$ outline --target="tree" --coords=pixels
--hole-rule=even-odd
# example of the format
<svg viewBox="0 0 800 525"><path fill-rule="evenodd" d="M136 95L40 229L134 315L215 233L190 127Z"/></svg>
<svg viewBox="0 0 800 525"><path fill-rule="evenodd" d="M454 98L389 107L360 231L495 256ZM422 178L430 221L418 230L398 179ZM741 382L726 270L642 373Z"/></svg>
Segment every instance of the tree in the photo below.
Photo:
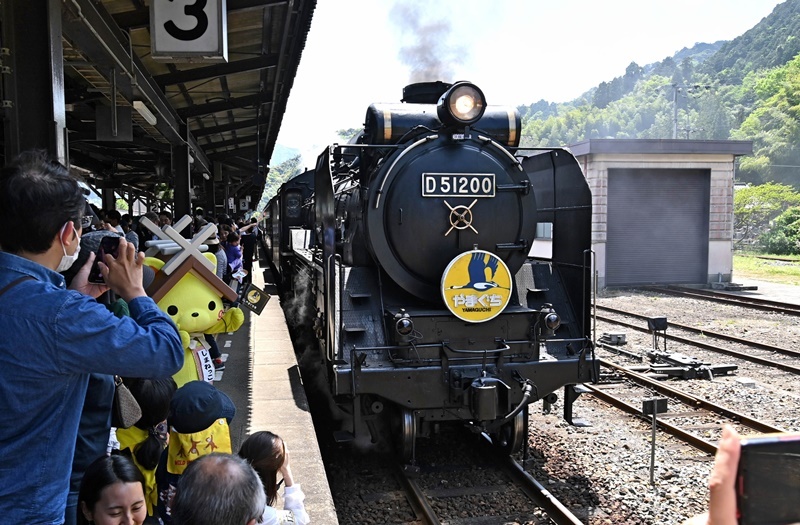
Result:
<svg viewBox="0 0 800 525"><path fill-rule="evenodd" d="M795 206L787 210L778 216L772 223L769 230L760 236L760 241L761 244L768 253L779 255L789 255L800 254L800 206Z"/></svg>
<svg viewBox="0 0 800 525"><path fill-rule="evenodd" d="M635 62L631 62L626 69L623 81L625 94L630 93L634 89L636 84L642 77L643 69Z"/></svg>
<svg viewBox="0 0 800 525"><path fill-rule="evenodd" d="M775 219L786 209L793 206L800 206L800 194L787 185L768 183L756 186L747 186L736 191L734 197L734 229L736 233L737 244L751 244L757 239L769 228L770 221Z"/></svg>
<svg viewBox="0 0 800 525"><path fill-rule="evenodd" d="M347 129L339 129L336 133L344 142L348 142L362 132L362 128L349 128Z"/></svg>
<svg viewBox="0 0 800 525"><path fill-rule="evenodd" d="M609 84L603 81L597 88L594 93L593 100L593 105L598 108L602 109L606 108L611 101L611 98L609 90Z"/></svg>
<svg viewBox="0 0 800 525"><path fill-rule="evenodd" d="M741 167L744 174L754 181L753 173L758 173L761 179L790 184L800 190L800 132L800 60L800 54L784 66L771 70L760 76L753 83L752 88L757 97L754 110L743 122L740 128L732 132L732 138L753 141L754 156L742 159Z"/></svg>
<svg viewBox="0 0 800 525"><path fill-rule="evenodd" d="M262 197L256 208L262 211L271 198L275 195L282 184L300 173L300 163L301 157L298 155L270 168L268 173L266 182Z"/></svg>

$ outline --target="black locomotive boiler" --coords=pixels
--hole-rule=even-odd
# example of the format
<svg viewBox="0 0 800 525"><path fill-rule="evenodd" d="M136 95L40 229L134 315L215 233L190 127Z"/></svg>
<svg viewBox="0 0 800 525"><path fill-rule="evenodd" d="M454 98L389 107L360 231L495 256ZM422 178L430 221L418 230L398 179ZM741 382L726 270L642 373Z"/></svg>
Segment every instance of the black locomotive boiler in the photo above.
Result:
<svg viewBox="0 0 800 525"><path fill-rule="evenodd" d="M519 150L520 118L514 107L487 106L482 91L469 82L430 82L405 87L403 103L370 105L363 133L350 144L329 146L319 157L315 168L285 183L270 202L265 214L272 262L287 304L302 302L300 325L313 327L316 344L312 352L324 371L327 387L338 406L350 416L337 435L342 440L377 433L378 423L390 422L402 457L413 460L416 437L428 436L440 422L458 422L492 437L494 444L510 452L518 451L526 441L528 404L541 399L547 409L557 398L555 392L564 387L564 416L571 422L577 384L596 380L598 371L590 335L591 250L591 194L576 159L564 149ZM536 238L537 226L553 232L552 239Z"/></svg>

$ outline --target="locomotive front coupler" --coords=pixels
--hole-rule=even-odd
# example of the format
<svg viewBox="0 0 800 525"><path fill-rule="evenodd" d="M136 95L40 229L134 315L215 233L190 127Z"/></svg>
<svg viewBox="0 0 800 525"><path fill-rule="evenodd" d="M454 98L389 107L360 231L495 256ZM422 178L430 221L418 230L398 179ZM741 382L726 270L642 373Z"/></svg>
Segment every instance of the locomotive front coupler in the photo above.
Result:
<svg viewBox="0 0 800 525"><path fill-rule="evenodd" d="M496 430L513 419L519 412L527 407L527 405L539 399L537 387L533 381L524 377L515 369L512 377L520 384L523 393L523 397L519 404L510 412L505 416L499 419L494 420L485 426L485 430L490 432Z"/></svg>

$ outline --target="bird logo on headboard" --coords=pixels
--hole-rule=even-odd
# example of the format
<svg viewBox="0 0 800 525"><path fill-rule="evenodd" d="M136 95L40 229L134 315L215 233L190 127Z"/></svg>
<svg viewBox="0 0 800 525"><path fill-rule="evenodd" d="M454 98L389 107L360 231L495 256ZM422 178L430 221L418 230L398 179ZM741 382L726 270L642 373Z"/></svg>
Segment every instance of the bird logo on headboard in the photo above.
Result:
<svg viewBox="0 0 800 525"><path fill-rule="evenodd" d="M460 254L451 261L443 273L441 284L442 297L448 309L460 319L470 322L481 322L489 320L500 314L510 302L512 287L512 277L506 264L496 255L487 251L475 249Z"/></svg>
<svg viewBox="0 0 800 525"><path fill-rule="evenodd" d="M449 289L457 289L470 288L477 291L484 291L493 288L499 287L508 289L505 287L501 287L498 283L493 280L498 268L499 260L496 256L489 253L487 262L485 252L473 252L469 261L467 270L469 277L469 283L462 285L454 285L449 287ZM490 269L490 273L487 280L486 269Z"/></svg>

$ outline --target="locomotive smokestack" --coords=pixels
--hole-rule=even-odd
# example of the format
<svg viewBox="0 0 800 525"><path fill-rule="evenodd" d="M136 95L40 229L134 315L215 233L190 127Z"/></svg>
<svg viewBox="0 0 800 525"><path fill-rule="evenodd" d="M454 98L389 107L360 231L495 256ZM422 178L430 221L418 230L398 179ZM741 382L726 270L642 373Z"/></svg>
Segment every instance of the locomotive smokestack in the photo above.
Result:
<svg viewBox="0 0 800 525"><path fill-rule="evenodd" d="M451 31L451 23L444 17L431 21L425 21L425 15L431 16L435 5L404 1L395 3L390 12L390 19L398 26L403 41L410 42L401 47L398 54L399 60L410 68L410 83L443 79L448 80L454 78L454 68L463 64L468 54L467 48L451 45L448 41Z"/></svg>

